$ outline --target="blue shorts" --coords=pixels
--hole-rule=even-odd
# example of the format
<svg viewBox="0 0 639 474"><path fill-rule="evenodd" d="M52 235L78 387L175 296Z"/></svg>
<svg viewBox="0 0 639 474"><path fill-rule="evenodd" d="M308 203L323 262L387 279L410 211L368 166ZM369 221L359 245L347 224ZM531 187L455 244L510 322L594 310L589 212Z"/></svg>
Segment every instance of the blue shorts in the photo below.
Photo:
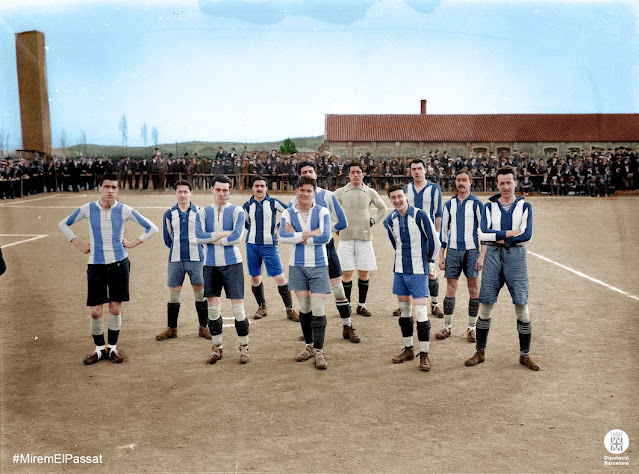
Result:
<svg viewBox="0 0 639 474"><path fill-rule="evenodd" d="M331 293L331 289L328 274L326 267L305 267L289 266L289 289L295 291L309 291L316 294L327 294Z"/></svg>
<svg viewBox="0 0 639 474"><path fill-rule="evenodd" d="M462 271L467 278L477 278L479 274L476 265L480 253L478 249L471 249L463 251L455 249L449 247L447 250L445 272L445 278L450 279L459 279Z"/></svg>
<svg viewBox="0 0 639 474"><path fill-rule="evenodd" d="M280 254L277 245L263 244L253 244L247 243L246 248L247 260L249 275L254 276L262 275L262 263L263 261L268 277L274 277L283 273Z"/></svg>
<svg viewBox="0 0 639 474"><path fill-rule="evenodd" d="M244 280L242 263L238 263L225 266L216 267L212 266L203 266L204 282L204 297L217 297L221 296L221 291L223 287L227 299L244 299Z"/></svg>
<svg viewBox="0 0 639 474"><path fill-rule="evenodd" d="M427 274L417 274L399 273L395 272L394 275L392 293L398 296L411 296L414 298L426 298L429 296L428 283L428 278Z"/></svg>
<svg viewBox="0 0 639 474"><path fill-rule="evenodd" d="M203 278L203 262L198 262L187 261L183 262L169 262L167 270L168 276L167 281L168 287L182 287L186 274L188 274L191 285L202 285L204 281Z"/></svg>
<svg viewBox="0 0 639 474"><path fill-rule="evenodd" d="M482 273L479 302L483 304L492 304L496 302L501 289L506 282L513 304L518 305L527 304L529 292L527 266L527 253L526 248L521 246L509 247L488 245Z"/></svg>

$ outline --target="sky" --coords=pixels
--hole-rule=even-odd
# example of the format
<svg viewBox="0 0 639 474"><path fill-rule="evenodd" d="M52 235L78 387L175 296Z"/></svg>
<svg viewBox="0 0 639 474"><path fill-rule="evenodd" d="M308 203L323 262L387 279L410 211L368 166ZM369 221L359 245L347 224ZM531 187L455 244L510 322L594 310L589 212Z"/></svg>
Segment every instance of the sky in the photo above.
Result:
<svg viewBox="0 0 639 474"><path fill-rule="evenodd" d="M189 0L183 1L3 0L0 6L0 133L5 151L21 147L20 115L15 54L15 33L37 29L45 34L47 76L53 146L58 148L64 135L67 147L81 141L83 134L89 144L123 145L119 123L124 114L128 127L127 146L144 146L142 125L148 125L147 145L152 145L151 130L156 127L160 144L188 141L224 141L257 142L324 134L325 114L419 114L421 99L426 99L429 114L564 113L637 113L639 109L639 0L586 1L582 0L481 0Z"/></svg>

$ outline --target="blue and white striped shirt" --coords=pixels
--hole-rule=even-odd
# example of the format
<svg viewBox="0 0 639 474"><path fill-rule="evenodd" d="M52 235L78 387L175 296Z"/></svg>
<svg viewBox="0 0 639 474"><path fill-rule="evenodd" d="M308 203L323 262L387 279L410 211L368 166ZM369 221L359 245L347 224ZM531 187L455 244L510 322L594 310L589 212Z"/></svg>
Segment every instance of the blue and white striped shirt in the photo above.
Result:
<svg viewBox="0 0 639 474"><path fill-rule="evenodd" d="M472 194L461 203L456 195L449 200L443 205L443 215L441 233L442 248L448 247L462 251L473 249L478 249L480 245L479 229L482 215L483 205L479 199Z"/></svg>
<svg viewBox="0 0 639 474"><path fill-rule="evenodd" d="M332 232L337 232L345 229L348 225L347 218L339 201L333 192L316 186L316 194L314 199L315 203L323 207L325 207L329 210L331 217L335 222L332 227ZM297 195L289 202L289 208L297 204Z"/></svg>
<svg viewBox="0 0 639 474"><path fill-rule="evenodd" d="M85 203L70 215L60 221L59 228L70 242L76 237L70 226L86 218L89 220L90 241L89 264L111 264L125 259L128 255L126 248L122 245L126 221L131 220L141 225L146 230L138 237L143 242L159 231L157 226L128 205L115 201L107 211L100 206L99 201Z"/></svg>
<svg viewBox="0 0 639 474"><path fill-rule="evenodd" d="M517 196L515 201L506 211L497 199L502 195L498 194L491 197L483 209L481 222L482 240L490 242L505 240L504 244L510 246L520 244L524 244L531 240L533 228L533 216L531 204L525 201L521 196ZM506 238L506 231L520 229L523 233L514 237Z"/></svg>
<svg viewBox="0 0 639 474"><path fill-rule="evenodd" d="M213 204L200 208L198 212L203 228L196 228L196 242L203 244L207 244L205 248L205 266L225 266L243 262L238 246L241 240L244 229L245 215L243 208L239 206L228 203L221 208ZM219 240L221 246L211 243L217 240L217 232L232 231L230 235Z"/></svg>
<svg viewBox="0 0 639 474"><path fill-rule="evenodd" d="M426 212L434 223L435 219L443 216L442 203L442 195L441 190L437 184L427 181L426 185L422 190L418 192L415 187L414 182L409 184L405 189L409 205L411 205Z"/></svg>
<svg viewBox="0 0 639 474"><path fill-rule="evenodd" d="M243 208L245 212L245 226L248 230L246 239L246 243L262 245L273 245L277 244L277 240L276 227L278 222L277 217L277 212L282 213L287 207L280 201L267 195L262 201L258 201L253 197L248 201L244 203Z"/></svg>
<svg viewBox="0 0 639 474"><path fill-rule="evenodd" d="M192 203L185 213L180 210L177 204L170 209L166 211L163 217L163 235L166 246L169 247L169 262L183 262L187 261L198 262L203 261L203 254L202 245L197 243L196 238L196 229L201 227L200 219L197 206Z"/></svg>
<svg viewBox="0 0 639 474"><path fill-rule="evenodd" d="M434 225L425 211L409 205L403 217L396 208L384 221L384 226L395 251L394 268L394 273L419 274L428 274L428 262L433 262L440 248L439 238L435 230Z"/></svg>
<svg viewBox="0 0 639 474"><path fill-rule="evenodd" d="M327 208L314 204L309 212L308 222L304 222L301 211L297 210L297 205L287 208L282 215L279 232L280 241L294 246L289 261L289 266L306 267L325 267L328 265L325 244L329 242L331 235L330 213ZM302 233L306 231L311 231L318 228L321 230L321 234L317 236L307 239L306 245L302 244ZM285 227L286 223L290 223L295 230L293 233L285 231Z"/></svg>

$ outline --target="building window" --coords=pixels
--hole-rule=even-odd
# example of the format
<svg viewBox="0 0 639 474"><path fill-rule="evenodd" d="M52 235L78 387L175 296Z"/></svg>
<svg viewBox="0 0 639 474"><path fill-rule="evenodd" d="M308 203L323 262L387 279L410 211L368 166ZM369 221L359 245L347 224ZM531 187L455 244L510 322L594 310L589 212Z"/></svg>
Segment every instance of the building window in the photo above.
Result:
<svg viewBox="0 0 639 474"><path fill-rule="evenodd" d="M497 152L497 156L499 156L503 153L510 154L510 147L497 147L496 152Z"/></svg>
<svg viewBox="0 0 639 474"><path fill-rule="evenodd" d="M474 146L473 151L475 154L482 153L485 155L487 152L488 151L486 147L475 147Z"/></svg>
<svg viewBox="0 0 639 474"><path fill-rule="evenodd" d="M543 152L544 150L544 154L548 155L552 155L553 153L557 153L558 151L557 147L544 147Z"/></svg>

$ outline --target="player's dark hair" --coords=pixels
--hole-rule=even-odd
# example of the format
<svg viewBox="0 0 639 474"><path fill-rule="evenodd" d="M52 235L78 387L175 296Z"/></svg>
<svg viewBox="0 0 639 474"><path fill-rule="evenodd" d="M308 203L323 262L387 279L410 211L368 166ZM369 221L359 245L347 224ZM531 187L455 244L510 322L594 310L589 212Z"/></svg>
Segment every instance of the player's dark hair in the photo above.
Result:
<svg viewBox="0 0 639 474"><path fill-rule="evenodd" d="M100 181L100 185L102 185L106 179L107 180L118 181L118 178L116 174L112 173L106 173L101 177Z"/></svg>
<svg viewBox="0 0 639 474"><path fill-rule="evenodd" d="M472 183L472 180L470 172L468 168L466 166L459 171L456 173L456 177L457 176L461 174L465 174L470 178Z"/></svg>
<svg viewBox="0 0 639 474"><path fill-rule="evenodd" d="M216 175L211 179L210 186L213 187L218 182L224 184L229 184L229 189L231 186L231 180L228 176L224 175Z"/></svg>
<svg viewBox="0 0 639 474"><path fill-rule="evenodd" d="M298 188L304 185L308 184L312 185L314 190L316 189L316 180L307 176L301 176L298 180Z"/></svg>
<svg viewBox="0 0 639 474"><path fill-rule="evenodd" d="M426 166L423 160L419 158L417 158L412 160L411 159L410 165L415 164L421 164L426 170Z"/></svg>
<svg viewBox="0 0 639 474"><path fill-rule="evenodd" d="M300 163L299 162L298 168L300 171L301 173L302 168L306 167L310 167L309 166L313 168L313 170L317 171L316 165L314 162L307 160Z"/></svg>
<svg viewBox="0 0 639 474"><path fill-rule="evenodd" d="M353 161L348 164L349 169L349 173L353 167L359 167L362 172L364 171L363 165L358 161Z"/></svg>
<svg viewBox="0 0 639 474"><path fill-rule="evenodd" d="M394 184L390 186L388 190L388 195L390 198L390 194L393 192L400 190L404 191L404 186L401 184Z"/></svg>
<svg viewBox="0 0 639 474"><path fill-rule="evenodd" d="M253 178L251 186L253 186L254 185L256 181L264 181L268 190L269 186L269 184L268 179L261 175L258 175Z"/></svg>
<svg viewBox="0 0 639 474"><path fill-rule="evenodd" d="M514 179L516 179L517 178L516 171L513 167L509 165L506 165L499 168L496 173L496 176L503 175L512 174Z"/></svg>
<svg viewBox="0 0 639 474"><path fill-rule="evenodd" d="M181 179L174 183L174 189L177 190L177 187L180 186L187 186L192 192L192 185L189 181L184 179Z"/></svg>

